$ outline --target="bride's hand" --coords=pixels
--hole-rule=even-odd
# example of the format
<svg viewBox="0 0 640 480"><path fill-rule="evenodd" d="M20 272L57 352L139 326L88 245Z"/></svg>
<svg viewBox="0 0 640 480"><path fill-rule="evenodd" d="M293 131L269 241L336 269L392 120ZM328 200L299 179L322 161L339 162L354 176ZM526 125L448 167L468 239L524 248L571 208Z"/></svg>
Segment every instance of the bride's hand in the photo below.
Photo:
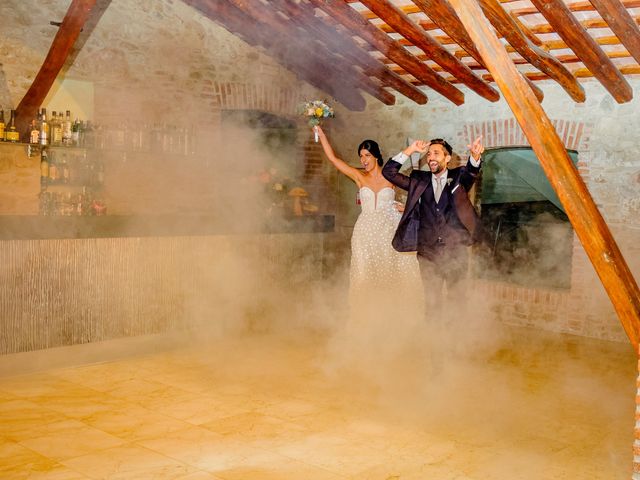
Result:
<svg viewBox="0 0 640 480"><path fill-rule="evenodd" d="M313 127L313 131L317 133L319 137L326 137L325 133L319 125L317 125Z"/></svg>

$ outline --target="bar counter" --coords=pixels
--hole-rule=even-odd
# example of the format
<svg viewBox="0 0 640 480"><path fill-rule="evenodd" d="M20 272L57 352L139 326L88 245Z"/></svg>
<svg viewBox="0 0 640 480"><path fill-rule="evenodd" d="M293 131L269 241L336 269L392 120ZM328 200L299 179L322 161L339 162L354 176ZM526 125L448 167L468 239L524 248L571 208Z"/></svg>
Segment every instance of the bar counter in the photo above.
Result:
<svg viewBox="0 0 640 480"><path fill-rule="evenodd" d="M334 231L334 215L313 215L285 218L268 218L257 222L221 220L218 216L207 214L163 214L159 215L125 215L77 216L0 215L0 240L24 240L147 237L196 236L247 234L306 233L326 233Z"/></svg>

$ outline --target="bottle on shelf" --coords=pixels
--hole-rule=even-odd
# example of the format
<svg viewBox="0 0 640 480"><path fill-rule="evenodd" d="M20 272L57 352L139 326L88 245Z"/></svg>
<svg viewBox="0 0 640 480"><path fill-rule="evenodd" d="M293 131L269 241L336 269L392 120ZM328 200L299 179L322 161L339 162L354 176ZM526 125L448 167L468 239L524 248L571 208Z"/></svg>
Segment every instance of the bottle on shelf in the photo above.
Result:
<svg viewBox="0 0 640 480"><path fill-rule="evenodd" d="M12 109L11 114L10 121L6 128L5 133L5 137L6 141L15 143L20 141L20 135L16 128L15 121L16 115L16 111Z"/></svg>
<svg viewBox="0 0 640 480"><path fill-rule="evenodd" d="M29 143L32 144L38 144L39 142L40 128L39 129L38 123L39 123L37 119L32 119L31 122L29 129Z"/></svg>
<svg viewBox="0 0 640 480"><path fill-rule="evenodd" d="M50 129L49 125L47 121L46 112L46 108L42 108L41 111L40 132L39 135L39 143L44 146L49 145L49 137Z"/></svg>
<svg viewBox="0 0 640 480"><path fill-rule="evenodd" d="M57 146L62 145L62 121L57 115L55 111L52 111L52 118L50 123L51 137L51 144Z"/></svg>
<svg viewBox="0 0 640 480"><path fill-rule="evenodd" d="M66 159L66 154L63 152L61 160L58 165L59 174L60 178L60 182L64 184L70 184L70 170L69 165Z"/></svg>
<svg viewBox="0 0 640 480"><path fill-rule="evenodd" d="M49 162L49 177L48 184L55 184L59 183L60 174L56 157L55 152L51 151L52 154L48 156Z"/></svg>
<svg viewBox="0 0 640 480"><path fill-rule="evenodd" d="M4 111L0 106L0 141L4 141L5 139L5 126Z"/></svg>
<svg viewBox="0 0 640 480"><path fill-rule="evenodd" d="M49 164L48 155L46 149L42 149L41 154L40 172L41 190L45 190L49 182Z"/></svg>
<svg viewBox="0 0 640 480"><path fill-rule="evenodd" d="M78 118L76 118L71 127L71 144L75 146L79 146L80 144L80 122Z"/></svg>
<svg viewBox="0 0 640 480"><path fill-rule="evenodd" d="M62 140L63 144L68 146L72 144L72 127L71 114L69 110L67 110L65 119L63 124L62 133Z"/></svg>

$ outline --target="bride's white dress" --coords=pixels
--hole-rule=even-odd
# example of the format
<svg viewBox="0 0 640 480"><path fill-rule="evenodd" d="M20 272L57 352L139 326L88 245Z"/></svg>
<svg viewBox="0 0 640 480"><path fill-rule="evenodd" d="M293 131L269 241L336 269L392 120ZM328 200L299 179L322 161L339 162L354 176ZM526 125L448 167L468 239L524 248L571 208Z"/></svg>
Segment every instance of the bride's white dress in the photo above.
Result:
<svg viewBox="0 0 640 480"><path fill-rule="evenodd" d="M402 303L404 297L409 296L413 298L421 295L422 289L416 253L399 253L393 248L391 243L402 214L394 207L395 191L387 186L376 192L365 186L359 192L362 210L355 224L351 241L352 251L350 273L350 305L352 310L365 305L375 308L385 299L393 299L395 304Z"/></svg>

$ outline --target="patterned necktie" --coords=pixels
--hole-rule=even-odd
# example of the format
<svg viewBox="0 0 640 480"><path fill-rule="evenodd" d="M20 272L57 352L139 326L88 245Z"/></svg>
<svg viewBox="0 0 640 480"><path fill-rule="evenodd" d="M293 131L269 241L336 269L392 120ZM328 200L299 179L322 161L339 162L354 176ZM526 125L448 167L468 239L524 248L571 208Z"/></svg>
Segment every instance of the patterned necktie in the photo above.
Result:
<svg viewBox="0 0 640 480"><path fill-rule="evenodd" d="M435 197L436 203L438 203L443 189L444 176L439 176L441 177L436 177L436 184Z"/></svg>

